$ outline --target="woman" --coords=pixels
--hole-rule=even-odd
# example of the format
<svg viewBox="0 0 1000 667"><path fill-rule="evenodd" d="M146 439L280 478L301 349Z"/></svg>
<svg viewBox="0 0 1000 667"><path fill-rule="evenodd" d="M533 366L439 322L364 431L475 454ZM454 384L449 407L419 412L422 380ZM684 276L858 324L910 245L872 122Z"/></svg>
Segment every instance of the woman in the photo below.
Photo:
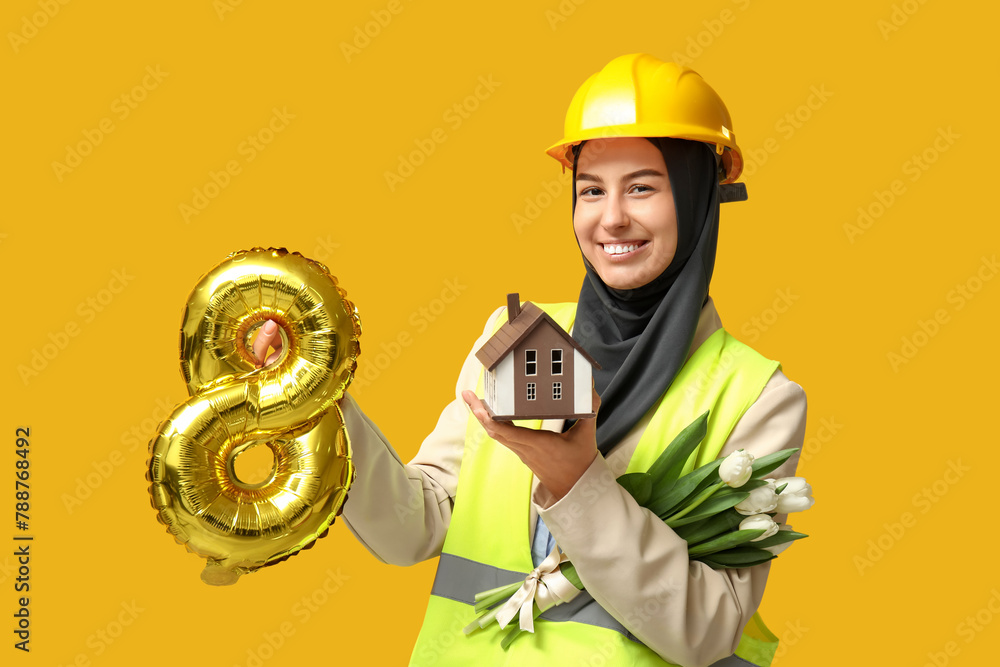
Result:
<svg viewBox="0 0 1000 667"><path fill-rule="evenodd" d="M630 466L654 456L706 406L710 406L709 431L698 455L698 465L741 448L757 456L803 444L806 394L773 363L727 336L708 292L715 256L720 200L738 199L727 184L739 175L740 161L725 106L695 72L640 54L618 57L581 87L569 108L566 137L548 152L573 170L573 227L587 269L577 306L547 307L602 366L595 373L595 417L570 425L551 419L530 428L490 420L480 399L482 367L474 355L502 321L503 307L493 314L463 365L455 395L415 458L406 466L349 395L342 403L358 475L343 513L344 523L382 561L405 566L441 555L428 609L410 664L500 664L769 665L777 642L756 615L771 564L736 570L715 570L688 559L686 542L614 482ZM504 652L496 624L467 636L460 630L473 619L473 593L521 579L558 545L574 563L587 592L541 616L533 634L523 634ZM791 458L773 476L793 476L798 457ZM258 356L268 347L265 331Z"/></svg>

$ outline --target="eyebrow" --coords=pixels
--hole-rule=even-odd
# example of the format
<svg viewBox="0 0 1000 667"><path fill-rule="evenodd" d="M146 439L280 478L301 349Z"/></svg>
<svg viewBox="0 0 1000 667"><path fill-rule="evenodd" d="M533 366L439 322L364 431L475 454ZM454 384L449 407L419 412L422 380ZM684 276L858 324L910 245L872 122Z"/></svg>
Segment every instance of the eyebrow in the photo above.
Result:
<svg viewBox="0 0 1000 667"><path fill-rule="evenodd" d="M623 184L629 180L637 178L650 176L657 177L665 177L663 173L651 168L646 168L623 175L620 181ZM603 184L603 179L596 175L585 173L579 173L577 176L577 181L588 180Z"/></svg>

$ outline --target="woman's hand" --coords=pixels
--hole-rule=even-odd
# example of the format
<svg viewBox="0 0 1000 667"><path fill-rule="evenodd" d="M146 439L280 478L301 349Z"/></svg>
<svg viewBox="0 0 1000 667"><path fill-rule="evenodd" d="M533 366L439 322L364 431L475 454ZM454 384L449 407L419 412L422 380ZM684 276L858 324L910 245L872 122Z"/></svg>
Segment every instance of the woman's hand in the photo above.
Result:
<svg viewBox="0 0 1000 667"><path fill-rule="evenodd" d="M519 427L509 422L494 421L488 414L484 405L474 392L465 390L462 396L489 436L510 449L528 466L539 480L557 500L561 499L575 484L595 459L598 453L596 438L596 417L578 420L570 429L563 433ZM594 389L593 398L596 413L600 403L600 398Z"/></svg>
<svg viewBox="0 0 1000 667"><path fill-rule="evenodd" d="M257 362L258 368L264 366L269 365L275 361L280 357L282 348L282 339L279 332L277 323L273 320L267 320L259 331L254 341L252 350ZM265 361L261 361L267 352L268 348L273 346L275 350Z"/></svg>

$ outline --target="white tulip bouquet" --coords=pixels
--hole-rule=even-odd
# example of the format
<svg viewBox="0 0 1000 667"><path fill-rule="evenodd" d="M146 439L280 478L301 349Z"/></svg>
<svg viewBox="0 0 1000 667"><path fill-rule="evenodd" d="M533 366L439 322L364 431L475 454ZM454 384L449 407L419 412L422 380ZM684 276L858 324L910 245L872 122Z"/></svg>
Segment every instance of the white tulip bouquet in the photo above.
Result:
<svg viewBox="0 0 1000 667"><path fill-rule="evenodd" d="M781 528L773 519L773 515L806 510L814 503L809 484L801 477L773 479L765 477L784 463L797 449L786 449L757 459L741 449L722 459L717 459L682 476L681 472L688 458L706 435L708 414L707 410L680 432L646 472L627 473L616 480L641 506L652 511L688 543L688 556L715 569L752 567L771 560L791 542L808 535ZM571 601L584 587L572 564L558 546L525 580L480 593L475 596L477 618L463 630L468 634L495 621L503 628L518 614L519 624L511 628L500 642L504 650L523 631L534 632L533 620L550 607Z"/></svg>

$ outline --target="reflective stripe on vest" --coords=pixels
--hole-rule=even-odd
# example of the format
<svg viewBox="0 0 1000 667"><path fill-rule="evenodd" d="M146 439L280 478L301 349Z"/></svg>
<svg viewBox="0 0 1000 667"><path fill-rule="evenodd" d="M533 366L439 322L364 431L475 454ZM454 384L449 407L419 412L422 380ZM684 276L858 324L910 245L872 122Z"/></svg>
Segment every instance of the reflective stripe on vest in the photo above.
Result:
<svg viewBox="0 0 1000 667"><path fill-rule="evenodd" d="M505 570L443 552L440 558L431 594L474 606L476 593L523 580L527 573ZM600 606L587 591L582 591L573 601L553 607L542 614L540 618L553 621L572 621L613 630L634 641L640 641Z"/></svg>
<svg viewBox="0 0 1000 667"><path fill-rule="evenodd" d="M440 558L431 595L449 599L474 608L476 593L524 580L526 573L504 570L449 554L443 553ZM570 621L612 630L634 642L641 643L638 639L599 605L585 589L572 601L551 608L537 618L558 622ZM755 664L734 655L712 663L712 667L742 667ZM474 612L469 618L474 618Z"/></svg>
<svg viewBox="0 0 1000 667"><path fill-rule="evenodd" d="M532 569L529 527L532 473L513 452L486 436L475 417L470 415L454 508L424 620L411 659L411 665L455 664L497 665L582 664L650 666L669 664L635 637L585 592L571 603L554 607L537 619L535 633L523 633L505 652L498 644L506 631L494 624L465 636L461 629L475 618L473 603L475 593L523 579ZM684 473L717 458L735 425L780 364L763 357L721 329L713 333L690 357L656 406L629 462L628 471L646 470L672 438L707 408L711 410L705 439L685 464ZM723 667L742 665L769 666L778 642L756 614L745 629L735 655L713 664ZM566 330L571 330L576 304L538 305ZM525 427L540 428L540 420L514 422Z"/></svg>

